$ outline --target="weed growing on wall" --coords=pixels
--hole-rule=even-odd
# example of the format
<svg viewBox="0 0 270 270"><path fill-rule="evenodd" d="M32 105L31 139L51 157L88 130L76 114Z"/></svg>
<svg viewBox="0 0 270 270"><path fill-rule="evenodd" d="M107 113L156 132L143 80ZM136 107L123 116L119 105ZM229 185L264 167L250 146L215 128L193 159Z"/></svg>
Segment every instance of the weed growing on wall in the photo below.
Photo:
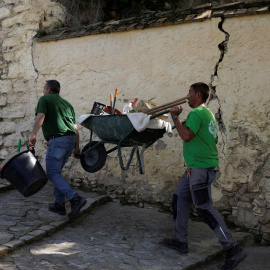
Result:
<svg viewBox="0 0 270 270"><path fill-rule="evenodd" d="M62 5L66 7L67 11L66 15L65 24L69 26L77 26L91 24L96 23L102 21L104 17L104 13L102 7L102 1L100 0L58 0L56 1L62 4Z"/></svg>
<svg viewBox="0 0 270 270"><path fill-rule="evenodd" d="M75 26L86 25L104 21L113 20L111 19L119 20L132 17L137 17L149 13L160 12L170 10L189 8L205 4L205 0L55 0L65 6L67 10L65 24L69 26ZM232 3L238 0L212 0L207 2L210 3L214 6L217 5Z"/></svg>

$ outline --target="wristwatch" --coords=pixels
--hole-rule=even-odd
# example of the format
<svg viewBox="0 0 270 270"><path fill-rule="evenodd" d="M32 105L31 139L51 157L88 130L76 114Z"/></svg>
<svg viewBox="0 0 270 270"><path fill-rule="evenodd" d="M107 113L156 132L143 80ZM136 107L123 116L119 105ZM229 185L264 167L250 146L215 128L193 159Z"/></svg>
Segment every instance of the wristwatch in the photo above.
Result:
<svg viewBox="0 0 270 270"><path fill-rule="evenodd" d="M172 119L174 120L178 118L180 116L178 115L172 115Z"/></svg>

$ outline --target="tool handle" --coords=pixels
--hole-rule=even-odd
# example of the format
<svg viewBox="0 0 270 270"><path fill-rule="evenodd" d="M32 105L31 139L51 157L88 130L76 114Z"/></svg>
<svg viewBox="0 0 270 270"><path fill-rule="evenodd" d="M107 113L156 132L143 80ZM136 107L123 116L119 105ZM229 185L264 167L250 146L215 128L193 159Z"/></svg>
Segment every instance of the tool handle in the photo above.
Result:
<svg viewBox="0 0 270 270"><path fill-rule="evenodd" d="M111 115L112 113L112 106L113 96L114 95L110 94L110 105Z"/></svg>
<svg viewBox="0 0 270 270"><path fill-rule="evenodd" d="M19 139L18 144L17 150L15 151L20 152L21 146L21 139Z"/></svg>
<svg viewBox="0 0 270 270"><path fill-rule="evenodd" d="M112 114L114 114L115 110L115 105L118 92L118 88L116 88L115 93L113 105Z"/></svg>
<svg viewBox="0 0 270 270"><path fill-rule="evenodd" d="M155 107L146 111L145 110L145 114L151 114L159 112L163 110L171 108L178 105L186 103L186 101L184 100L180 101L177 102L173 103L172 103L168 105Z"/></svg>
<svg viewBox="0 0 270 270"><path fill-rule="evenodd" d="M134 98L136 99L132 102L132 108L134 108L136 103L138 100L138 98Z"/></svg>
<svg viewBox="0 0 270 270"><path fill-rule="evenodd" d="M178 104L182 104L186 102L185 100L189 98L189 96L187 96L182 98L181 98L165 104L158 106L148 110L147 113L152 113L151 111L161 110L169 108L174 106ZM182 103L180 102L185 101Z"/></svg>

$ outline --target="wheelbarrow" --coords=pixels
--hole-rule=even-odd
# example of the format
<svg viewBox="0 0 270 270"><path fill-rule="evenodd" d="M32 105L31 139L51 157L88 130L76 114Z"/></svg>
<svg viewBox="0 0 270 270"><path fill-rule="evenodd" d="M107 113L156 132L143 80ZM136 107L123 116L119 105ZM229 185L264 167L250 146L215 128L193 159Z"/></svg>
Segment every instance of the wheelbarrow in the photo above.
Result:
<svg viewBox="0 0 270 270"><path fill-rule="evenodd" d="M99 171L104 165L106 161L107 154L117 150L120 166L122 170L128 170L134 155L136 153L140 173L144 174L145 170L144 165L144 151L157 141L158 139L162 138L166 130L164 129L153 129L147 128L140 132L135 129L126 114L114 114L110 115L93 115L86 119L82 124L85 128L90 129L90 142L84 146L80 155L80 161L82 166L85 171L92 173ZM124 165L121 148L123 147L132 147L131 153L126 164ZM151 116L150 119L153 119L169 111L164 111ZM93 132L99 137L100 141L93 141L92 138ZM109 150L106 150L104 144L117 145ZM139 147L141 147L141 152L139 148Z"/></svg>

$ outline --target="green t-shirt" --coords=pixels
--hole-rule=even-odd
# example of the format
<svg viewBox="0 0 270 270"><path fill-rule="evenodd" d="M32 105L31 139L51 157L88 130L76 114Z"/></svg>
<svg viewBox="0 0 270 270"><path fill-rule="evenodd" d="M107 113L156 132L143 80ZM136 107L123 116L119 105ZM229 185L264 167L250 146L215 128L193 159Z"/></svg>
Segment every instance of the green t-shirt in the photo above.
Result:
<svg viewBox="0 0 270 270"><path fill-rule="evenodd" d="M71 104L60 96L59 94L55 93L50 93L52 94L45 95L41 97L38 103L36 111L36 115L39 113L45 113L45 119L43 123L42 127L43 135L48 142L51 136L60 136L68 134L77 134L74 126L76 123L75 113L73 108Z"/></svg>
<svg viewBox="0 0 270 270"><path fill-rule="evenodd" d="M183 150L184 158L188 168L201 168L218 167L218 153L216 145L217 133L217 124L213 114L209 109L204 106L199 106L191 111L188 116L186 122L186 126L194 132L195 136L188 142L183 142Z"/></svg>

